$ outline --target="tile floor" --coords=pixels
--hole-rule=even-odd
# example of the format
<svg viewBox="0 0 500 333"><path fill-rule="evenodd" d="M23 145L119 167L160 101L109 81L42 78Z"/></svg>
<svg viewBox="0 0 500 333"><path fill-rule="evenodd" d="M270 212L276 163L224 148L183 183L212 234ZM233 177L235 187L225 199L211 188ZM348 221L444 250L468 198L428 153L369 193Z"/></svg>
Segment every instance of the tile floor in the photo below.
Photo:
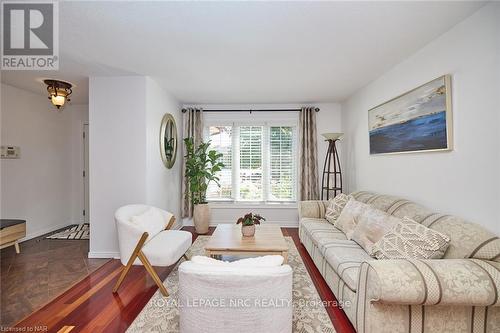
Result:
<svg viewBox="0 0 500 333"><path fill-rule="evenodd" d="M21 243L21 254L16 254L13 246L0 250L0 273L1 277L0 284L0 326L8 326L14 324L62 293L74 284L104 264L109 259L87 259L89 240L47 240L44 236Z"/></svg>

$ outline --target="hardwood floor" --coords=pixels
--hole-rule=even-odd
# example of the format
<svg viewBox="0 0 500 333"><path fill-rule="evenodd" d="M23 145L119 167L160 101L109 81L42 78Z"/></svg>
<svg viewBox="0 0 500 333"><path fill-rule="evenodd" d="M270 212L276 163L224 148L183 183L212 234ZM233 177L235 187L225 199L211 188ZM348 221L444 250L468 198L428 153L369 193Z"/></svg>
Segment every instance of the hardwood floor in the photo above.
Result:
<svg viewBox="0 0 500 333"><path fill-rule="evenodd" d="M13 246L0 250L0 274L1 278L0 301L0 325L4 327L12 325L50 301L103 265L108 259L88 259L89 240L55 240L45 239L45 235L20 243L21 254L16 254Z"/></svg>
<svg viewBox="0 0 500 333"><path fill-rule="evenodd" d="M17 328L30 327L46 327L49 332L57 332L61 330L68 332L124 332L140 312L158 288L142 266L133 266L117 294L112 293L113 284L117 279L122 267L120 260L111 260L70 289L39 310L35 312L17 324ZM335 297L320 274L306 250L300 243L297 228L282 228L283 235L292 237L315 285L323 301L336 301ZM355 332L344 312L337 307L331 306L326 309L337 332ZM155 268L163 281L174 267L170 266L165 268ZM198 237L191 226L182 228L193 233L193 241ZM214 228L210 228L209 235L213 232Z"/></svg>
<svg viewBox="0 0 500 333"><path fill-rule="evenodd" d="M300 242L298 232L298 228L282 228L283 234L292 238L299 252L313 282L322 300L328 302L332 302L326 304L336 304L337 300L335 296L320 273L306 249ZM355 332L355 330L344 311L340 308L336 306L330 306L325 308L330 317L335 328L338 333L348 333Z"/></svg>

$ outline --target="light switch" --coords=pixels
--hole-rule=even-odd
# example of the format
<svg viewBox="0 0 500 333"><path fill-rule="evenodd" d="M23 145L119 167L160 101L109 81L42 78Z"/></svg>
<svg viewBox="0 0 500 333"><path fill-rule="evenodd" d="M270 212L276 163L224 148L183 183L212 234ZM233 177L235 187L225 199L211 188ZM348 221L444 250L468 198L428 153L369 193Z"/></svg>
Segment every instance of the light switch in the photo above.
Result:
<svg viewBox="0 0 500 333"><path fill-rule="evenodd" d="M20 147L18 146L1 146L1 159L19 159L20 157Z"/></svg>

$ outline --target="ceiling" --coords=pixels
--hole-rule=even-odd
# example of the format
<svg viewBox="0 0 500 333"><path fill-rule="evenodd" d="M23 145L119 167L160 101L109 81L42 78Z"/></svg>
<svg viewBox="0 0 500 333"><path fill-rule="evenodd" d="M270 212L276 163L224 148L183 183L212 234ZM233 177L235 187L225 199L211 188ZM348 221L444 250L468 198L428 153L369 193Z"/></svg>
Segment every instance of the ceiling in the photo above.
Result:
<svg viewBox="0 0 500 333"><path fill-rule="evenodd" d="M56 72L40 71L2 71L2 82L43 94L45 89L40 80L47 77L63 79L75 84L73 103L88 103L88 76L133 75L147 75L153 77L168 91L183 103L296 103L341 101L391 68L480 8L485 2L226 2L64 2L60 3L60 70Z"/></svg>

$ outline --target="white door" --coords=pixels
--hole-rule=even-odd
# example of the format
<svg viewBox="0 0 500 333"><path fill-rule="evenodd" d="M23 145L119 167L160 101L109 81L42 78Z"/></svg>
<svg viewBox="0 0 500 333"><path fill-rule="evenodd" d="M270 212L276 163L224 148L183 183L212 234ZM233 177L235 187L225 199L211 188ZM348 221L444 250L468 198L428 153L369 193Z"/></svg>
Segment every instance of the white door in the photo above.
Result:
<svg viewBox="0 0 500 333"><path fill-rule="evenodd" d="M89 223L89 184L89 125L84 123L83 129L83 133L84 155L83 178L84 188L84 206L83 215L85 223Z"/></svg>

